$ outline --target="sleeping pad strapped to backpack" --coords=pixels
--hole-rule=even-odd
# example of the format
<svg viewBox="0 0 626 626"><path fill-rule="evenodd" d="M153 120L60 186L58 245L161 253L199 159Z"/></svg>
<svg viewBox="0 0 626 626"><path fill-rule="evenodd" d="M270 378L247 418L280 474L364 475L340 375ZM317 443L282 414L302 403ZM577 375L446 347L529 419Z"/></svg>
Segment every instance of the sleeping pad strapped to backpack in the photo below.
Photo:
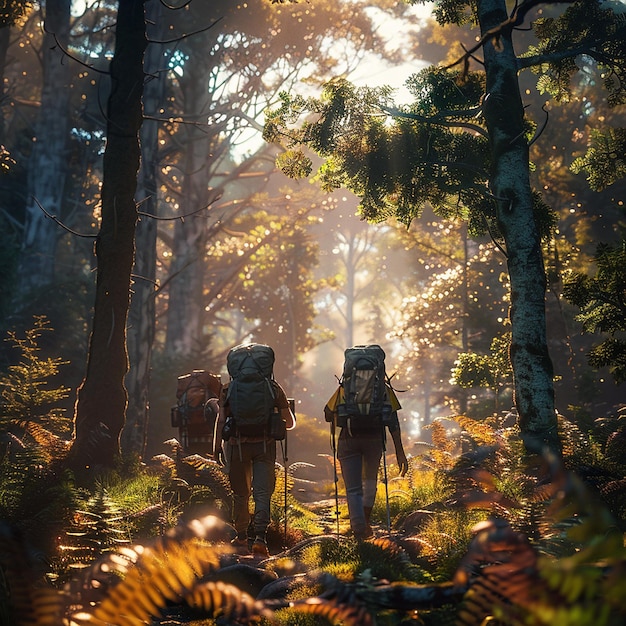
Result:
<svg viewBox="0 0 626 626"><path fill-rule="evenodd" d="M231 379L228 387L227 398L233 422L230 426L235 434L247 437L258 437L266 435L273 436L270 422L275 411L275 402L276 394L274 386L273 369L275 358L273 349L269 346L261 344L242 344L231 349L227 356L227 368Z"/></svg>

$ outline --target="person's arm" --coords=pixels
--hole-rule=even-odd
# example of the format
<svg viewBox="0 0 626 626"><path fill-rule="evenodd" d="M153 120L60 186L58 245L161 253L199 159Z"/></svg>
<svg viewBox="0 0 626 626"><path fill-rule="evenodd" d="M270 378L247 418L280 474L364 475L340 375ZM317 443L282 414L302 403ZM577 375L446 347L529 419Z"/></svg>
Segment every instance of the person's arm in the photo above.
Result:
<svg viewBox="0 0 626 626"><path fill-rule="evenodd" d="M280 410L282 418L285 420L287 430L292 430L296 425L296 419L294 414L289 406L285 408L281 408Z"/></svg>
<svg viewBox="0 0 626 626"><path fill-rule="evenodd" d="M221 394L218 413L214 428L213 445L213 458L220 463L220 456L223 456L222 436L224 425L226 421L225 398L226 394L224 389Z"/></svg>
<svg viewBox="0 0 626 626"><path fill-rule="evenodd" d="M399 470L401 476L405 476L408 470L408 460L403 447L399 422L395 428L389 430L394 444L396 458Z"/></svg>
<svg viewBox="0 0 626 626"><path fill-rule="evenodd" d="M296 419L294 414L291 410L285 391L279 384L274 381L276 390L276 407L279 409L281 416L285 421L287 430L292 430L296 425Z"/></svg>

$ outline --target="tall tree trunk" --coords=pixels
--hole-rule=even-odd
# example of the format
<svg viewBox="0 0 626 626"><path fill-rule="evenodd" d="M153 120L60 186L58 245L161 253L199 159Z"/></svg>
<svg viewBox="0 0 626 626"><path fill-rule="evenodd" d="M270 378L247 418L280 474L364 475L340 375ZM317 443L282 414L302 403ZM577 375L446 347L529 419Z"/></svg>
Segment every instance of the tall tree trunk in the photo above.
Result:
<svg viewBox="0 0 626 626"><path fill-rule="evenodd" d="M492 158L491 191L496 200L499 224L505 240L511 288L511 305L510 314L512 334L511 359L514 376L515 403L519 417L519 424L526 449L531 453L540 453L546 448L558 453L560 448L554 402L553 371L547 345L545 311L546 280L540 243L540 237L533 213L533 201L529 178L529 147L525 137L524 112L519 89L516 59L512 43L511 28L500 29L498 36L489 38L483 46L486 77L486 94L483 111L490 138ZM478 0L478 14L482 34L506 22L508 16L504 0Z"/></svg>
<svg viewBox="0 0 626 626"><path fill-rule="evenodd" d="M469 261L468 242L467 225L464 223L461 228L461 233L463 248L462 287L461 299L462 303L461 338L461 348L464 353L470 350L469 341L469 325L470 315L469 294L470 290L469 271ZM461 414L466 414L468 409L468 390L459 386L458 390L459 404L459 409Z"/></svg>
<svg viewBox="0 0 626 626"><path fill-rule="evenodd" d="M69 39L70 0L47 0L41 5L44 16L44 33L42 45L43 83L40 107L28 169L26 209L19 268L21 298L27 298L31 292L51 284L55 274L55 256L58 237L58 226L42 212L41 206L50 214L62 217L62 201L68 165L67 150L69 122L70 77L71 65L56 41L65 49Z"/></svg>
<svg viewBox="0 0 626 626"><path fill-rule="evenodd" d="M0 105L3 103L4 97L4 71L10 39L10 26L6 24L0 25ZM5 134L5 121L2 106L0 106L0 146L4 146Z"/></svg>
<svg viewBox="0 0 626 626"><path fill-rule="evenodd" d="M208 227L207 213L202 211L175 223L172 271L173 278L170 283L167 322L166 353L173 357L200 355L204 349L202 327L205 303L203 298L204 266ZM210 203L209 178L209 167L211 135L207 122L209 107L208 81L210 68L206 63L191 60L181 80L186 116L199 125L186 125L182 131L186 134L185 151L183 158L181 210L183 214L198 211Z"/></svg>
<svg viewBox="0 0 626 626"><path fill-rule="evenodd" d="M142 458L145 452L150 415L149 404L150 371L155 329L155 301L157 224L155 219L145 216L140 219L136 233L136 252L127 337L130 369L125 382L129 397L126 415L126 423L122 432L121 446L123 454L136 453ZM163 103L165 87L164 73L160 72L163 56L162 46L153 42L146 52L145 67L146 75L152 77L145 85L143 99L146 118L141 128L141 168L138 183L137 198L143 213L157 216L157 198L158 138L159 124L156 120L159 108ZM158 34L163 23L161 2L151 2L146 7L147 23L155 26L156 35L150 38L157 40L164 39Z"/></svg>
<svg viewBox="0 0 626 626"><path fill-rule="evenodd" d="M357 264L355 260L356 248L355 236L351 235L348 241L348 249L346 255L346 284L345 288L346 300L345 321L346 319L346 348L354 345L354 316L356 305L356 280Z"/></svg>
<svg viewBox="0 0 626 626"><path fill-rule="evenodd" d="M134 197L140 160L139 133L142 123L143 57L146 46L144 0L120 0L118 7L115 53L110 67L111 89L107 109L107 141L103 160L102 219L96 247L98 265L93 324L90 339L86 376L79 389L75 417L75 434L68 460L69 467L77 471L113 466L120 452L119 439L124 424L127 396L123 381L128 369L126 345L126 324L129 306L130 274L133 265L137 211Z"/></svg>

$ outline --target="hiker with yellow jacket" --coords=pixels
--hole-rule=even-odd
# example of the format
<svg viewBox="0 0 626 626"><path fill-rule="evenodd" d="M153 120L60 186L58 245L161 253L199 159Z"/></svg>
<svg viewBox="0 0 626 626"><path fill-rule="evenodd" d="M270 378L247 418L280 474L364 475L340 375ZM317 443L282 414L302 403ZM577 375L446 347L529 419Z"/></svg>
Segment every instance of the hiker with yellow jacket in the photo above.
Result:
<svg viewBox="0 0 626 626"><path fill-rule="evenodd" d="M335 428L340 428L336 450L345 487L351 529L356 539L364 539L372 536L371 515L375 500L380 462L385 449L386 429L390 434L393 441L400 475L404 476L408 469L408 462L403 446L397 412L401 407L384 371L384 351L376 344L368 346L355 346L345 351L344 371L339 386L324 407L325 420L331 423L334 447Z"/></svg>

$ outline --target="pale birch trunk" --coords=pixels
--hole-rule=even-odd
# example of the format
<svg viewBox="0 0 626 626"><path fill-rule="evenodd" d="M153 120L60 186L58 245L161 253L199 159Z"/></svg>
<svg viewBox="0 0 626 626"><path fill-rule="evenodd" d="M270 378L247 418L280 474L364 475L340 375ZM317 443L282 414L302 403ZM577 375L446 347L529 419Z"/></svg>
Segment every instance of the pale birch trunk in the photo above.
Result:
<svg viewBox="0 0 626 626"><path fill-rule="evenodd" d="M209 227L208 211L202 211L176 222L174 231L173 260L170 272L172 276L170 283L167 320L166 353L174 357L192 357L204 351L202 326L205 302L203 297L205 252ZM213 139L207 122L209 110L209 97L208 90L210 67L200 61L192 61L188 65L181 81L186 119L195 122L199 126L187 125L181 130L185 140L185 152L182 159L182 191L179 211L183 214L193 213L208 205L211 198L209 187L211 143ZM197 368L202 368L202 363L196 363Z"/></svg>
<svg viewBox="0 0 626 626"><path fill-rule="evenodd" d="M2 25L0 28L0 104L4 99L4 71L10 39L10 25ZM5 121L3 109L0 106L0 146L4 145L5 135Z"/></svg>
<svg viewBox="0 0 626 626"><path fill-rule="evenodd" d="M43 5L45 31L42 44L43 83L40 108L28 167L25 218L18 273L20 296L26 299L33 290L51 285L55 277L55 256L58 239L62 232L57 224L43 213L40 205L49 213L63 219L63 196L68 166L67 146L68 142L71 63L55 40L66 49L69 37L70 0L47 0Z"/></svg>
<svg viewBox="0 0 626 626"><path fill-rule="evenodd" d="M512 43L511 31L509 27L500 31L497 39L491 37L483 46L486 77L486 93L483 111L489 134L492 154L491 191L496 200L499 225L505 240L511 288L511 302L510 315L512 334L511 359L514 376L515 403L519 416L519 425L527 452L538 453L547 448L556 452L560 451L554 402L553 369L547 346L545 311L545 297L546 281L538 228L533 215L533 204L529 175L529 149L524 126L524 112L519 89L516 58ZM478 13L482 35L506 21L508 16L504 0L478 0Z"/></svg>

